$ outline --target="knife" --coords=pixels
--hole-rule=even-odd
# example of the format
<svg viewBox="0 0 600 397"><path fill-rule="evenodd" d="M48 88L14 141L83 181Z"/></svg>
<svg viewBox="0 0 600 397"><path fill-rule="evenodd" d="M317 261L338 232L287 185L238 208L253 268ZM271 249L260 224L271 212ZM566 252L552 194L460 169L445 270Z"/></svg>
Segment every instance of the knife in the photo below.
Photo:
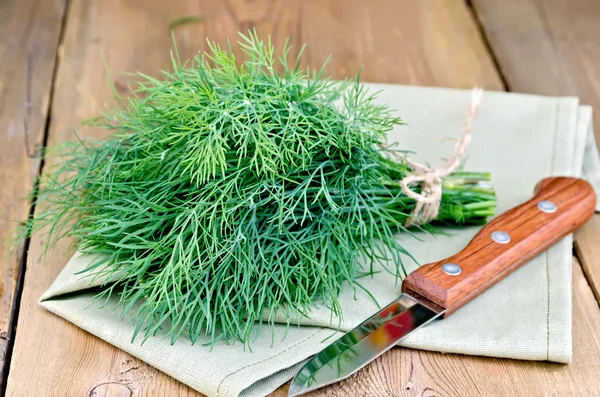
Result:
<svg viewBox="0 0 600 397"><path fill-rule="evenodd" d="M435 319L446 317L524 264L585 223L595 213L596 199L595 192L589 183L581 179L569 177L553 177L543 179L535 186L533 198L495 218L485 226L480 231L462 251L444 260L424 265L408 275L402 283L402 296L363 322L309 360L295 376L288 391L288 397L296 396L345 379L388 350L405 337Z"/></svg>

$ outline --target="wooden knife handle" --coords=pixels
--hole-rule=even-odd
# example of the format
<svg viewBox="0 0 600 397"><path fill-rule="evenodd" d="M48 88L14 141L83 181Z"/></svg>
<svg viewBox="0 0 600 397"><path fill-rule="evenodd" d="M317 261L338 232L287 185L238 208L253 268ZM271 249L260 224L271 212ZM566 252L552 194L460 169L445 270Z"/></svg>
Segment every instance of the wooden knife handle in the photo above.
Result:
<svg viewBox="0 0 600 397"><path fill-rule="evenodd" d="M475 236L464 250L444 260L424 265L409 275L402 283L402 291L425 299L446 310L445 317L524 264L585 223L595 213L596 195L590 184L582 179L567 177L552 177L541 180L535 188L535 195L531 200L504 213L491 221Z"/></svg>

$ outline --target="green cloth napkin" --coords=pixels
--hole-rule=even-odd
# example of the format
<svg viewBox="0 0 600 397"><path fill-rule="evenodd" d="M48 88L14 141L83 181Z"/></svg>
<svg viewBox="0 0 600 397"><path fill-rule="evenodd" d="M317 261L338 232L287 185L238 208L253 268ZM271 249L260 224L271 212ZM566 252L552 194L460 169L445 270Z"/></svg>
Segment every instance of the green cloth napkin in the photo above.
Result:
<svg viewBox="0 0 600 397"><path fill-rule="evenodd" d="M292 326L286 334L286 325L277 325L273 333L265 326L249 352L241 344L229 345L220 342L211 350L200 343L193 345L182 337L173 345L159 335L142 344L138 341L130 343L134 328L130 321L120 319L120 311L111 303L100 309L92 297L89 280L75 274L91 259L75 255L40 300L43 307L104 340L120 348L208 396L258 396L268 394L291 378L304 361L342 334L334 329L338 323L326 308L314 308L309 319L301 320L302 326ZM544 360L568 363L571 359L571 281L572 237L569 236L444 320L435 322L402 340L401 346L435 351L530 360ZM545 97L487 91L474 123L466 167L470 170L491 171L496 189L500 213L531 198L534 186L542 178L553 175L586 176L600 192L600 164L591 126L591 108L579 105L577 97ZM388 140L400 142L400 148L414 150L416 160L436 165L452 151L453 143L444 138L460 136L470 98L470 91L408 86L368 84L374 90L384 89L379 96L381 102L390 104L408 124L391 132ZM450 236L421 235L422 241L402 235L403 243L421 264L440 260L462 249L477 232L477 227L449 230ZM363 292L349 287L342 293L341 300L344 310L341 330L348 330L378 310L377 305ZM363 283L383 306L400 295L400 285L385 271L371 278L363 278Z"/></svg>

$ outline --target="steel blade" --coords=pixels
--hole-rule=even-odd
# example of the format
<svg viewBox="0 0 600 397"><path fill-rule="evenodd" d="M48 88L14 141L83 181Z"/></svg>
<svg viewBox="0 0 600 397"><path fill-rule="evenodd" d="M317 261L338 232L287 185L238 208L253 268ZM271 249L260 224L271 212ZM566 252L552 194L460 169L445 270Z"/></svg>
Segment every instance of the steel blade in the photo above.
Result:
<svg viewBox="0 0 600 397"><path fill-rule="evenodd" d="M387 306L333 343L309 360L295 376L288 392L288 397L296 396L339 381L348 377L391 348L399 341L418 328L428 323L443 314L444 310L433 308L406 294L402 294L397 300Z"/></svg>

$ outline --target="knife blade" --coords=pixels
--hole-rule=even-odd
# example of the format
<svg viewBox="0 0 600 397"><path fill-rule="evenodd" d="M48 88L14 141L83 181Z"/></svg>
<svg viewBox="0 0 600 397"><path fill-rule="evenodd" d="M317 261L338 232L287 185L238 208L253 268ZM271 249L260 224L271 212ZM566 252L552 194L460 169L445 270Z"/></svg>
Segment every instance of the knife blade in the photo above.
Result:
<svg viewBox="0 0 600 397"><path fill-rule="evenodd" d="M596 199L595 192L589 183L581 179L569 177L553 177L543 179L535 186L533 198L495 218L480 230L463 251L443 260L424 265L408 275L402 282L402 295L394 301L331 344L313 357L301 368L292 381L288 393L288 397L297 396L345 379L391 348L408 335L436 319L446 317L524 264L585 223L595 213Z"/></svg>

